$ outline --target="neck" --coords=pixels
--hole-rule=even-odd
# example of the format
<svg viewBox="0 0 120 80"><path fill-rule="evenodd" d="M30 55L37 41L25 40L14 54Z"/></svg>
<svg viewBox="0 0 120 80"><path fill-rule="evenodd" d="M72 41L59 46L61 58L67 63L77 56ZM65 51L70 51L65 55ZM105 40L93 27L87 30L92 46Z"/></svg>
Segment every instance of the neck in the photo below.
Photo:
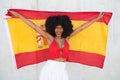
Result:
<svg viewBox="0 0 120 80"><path fill-rule="evenodd" d="M62 37L61 36L57 36L54 38L58 39L62 39Z"/></svg>

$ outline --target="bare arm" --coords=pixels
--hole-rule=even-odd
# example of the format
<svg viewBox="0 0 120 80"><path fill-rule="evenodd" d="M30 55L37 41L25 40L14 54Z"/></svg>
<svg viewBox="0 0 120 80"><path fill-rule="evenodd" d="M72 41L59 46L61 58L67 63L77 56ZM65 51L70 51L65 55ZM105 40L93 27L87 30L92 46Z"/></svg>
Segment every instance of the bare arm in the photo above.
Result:
<svg viewBox="0 0 120 80"><path fill-rule="evenodd" d="M23 16L17 12L13 11L9 11L11 14L17 17L18 17L22 20L32 28L43 36L44 38L49 39L50 37L50 35L43 30L41 29L43 28L41 28L34 23Z"/></svg>
<svg viewBox="0 0 120 80"><path fill-rule="evenodd" d="M89 26L98 20L103 17L104 14L102 12L98 15L99 16L85 23L79 27L74 30L70 35L69 38L70 38L81 31Z"/></svg>

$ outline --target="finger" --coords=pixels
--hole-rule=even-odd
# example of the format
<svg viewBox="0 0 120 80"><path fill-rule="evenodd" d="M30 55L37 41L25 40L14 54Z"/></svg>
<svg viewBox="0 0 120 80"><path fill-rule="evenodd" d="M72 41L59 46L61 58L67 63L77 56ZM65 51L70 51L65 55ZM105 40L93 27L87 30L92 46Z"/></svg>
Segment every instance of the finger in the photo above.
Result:
<svg viewBox="0 0 120 80"><path fill-rule="evenodd" d="M99 14L99 18L103 17L104 13L105 12L100 12Z"/></svg>
<svg viewBox="0 0 120 80"><path fill-rule="evenodd" d="M99 16L103 15L103 12L101 12L100 11Z"/></svg>

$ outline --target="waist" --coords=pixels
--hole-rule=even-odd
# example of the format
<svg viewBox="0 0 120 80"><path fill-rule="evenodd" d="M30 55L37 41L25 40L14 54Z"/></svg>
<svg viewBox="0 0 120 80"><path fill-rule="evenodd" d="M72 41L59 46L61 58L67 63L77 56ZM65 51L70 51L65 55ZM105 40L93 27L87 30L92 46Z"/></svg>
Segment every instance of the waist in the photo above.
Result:
<svg viewBox="0 0 120 80"><path fill-rule="evenodd" d="M68 56L61 56L53 55L49 55L48 58L48 60L52 60L62 62L66 62L68 60Z"/></svg>
<svg viewBox="0 0 120 80"><path fill-rule="evenodd" d="M57 64L61 63L62 64L66 64L66 62L64 62L53 60L47 60L47 62L52 62L53 64Z"/></svg>
<svg viewBox="0 0 120 80"><path fill-rule="evenodd" d="M56 58L52 60L60 62L66 62L66 59L64 58Z"/></svg>

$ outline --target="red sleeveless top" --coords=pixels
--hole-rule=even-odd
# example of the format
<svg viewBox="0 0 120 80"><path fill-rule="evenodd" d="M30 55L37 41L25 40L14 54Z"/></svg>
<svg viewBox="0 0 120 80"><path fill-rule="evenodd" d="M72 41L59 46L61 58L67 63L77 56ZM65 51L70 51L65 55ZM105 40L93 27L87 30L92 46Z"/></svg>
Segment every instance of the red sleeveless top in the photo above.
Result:
<svg viewBox="0 0 120 80"><path fill-rule="evenodd" d="M62 48L60 48L58 44L54 38L50 46L49 47L49 54L48 59L52 59L52 60L56 58L60 58L61 54L60 53L62 50L62 58L66 58L64 59L68 60L68 55L69 45L67 41L65 39L64 43L64 47Z"/></svg>

